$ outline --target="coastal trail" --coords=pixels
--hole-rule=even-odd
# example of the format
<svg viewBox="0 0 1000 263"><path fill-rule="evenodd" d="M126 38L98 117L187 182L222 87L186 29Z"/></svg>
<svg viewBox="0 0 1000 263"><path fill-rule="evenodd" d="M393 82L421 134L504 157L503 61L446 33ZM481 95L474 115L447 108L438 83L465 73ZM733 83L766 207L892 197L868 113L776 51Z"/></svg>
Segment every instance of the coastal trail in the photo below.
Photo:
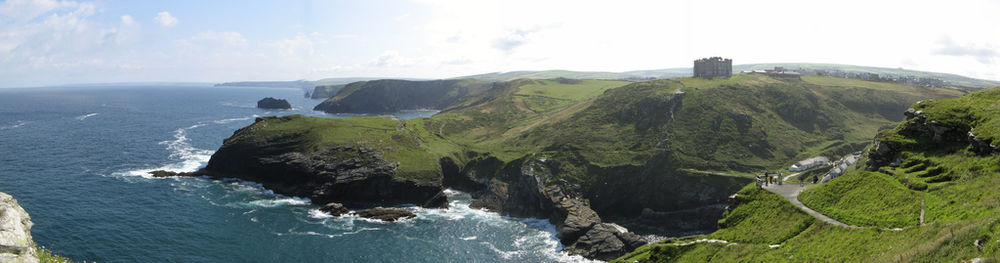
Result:
<svg viewBox="0 0 1000 263"><path fill-rule="evenodd" d="M783 196L793 204L809 214L823 221L834 225L852 228L860 228L859 226L849 225L831 218L809 208L799 201L797 197L802 191L815 185L786 184L781 185L773 184L761 187Z"/></svg>

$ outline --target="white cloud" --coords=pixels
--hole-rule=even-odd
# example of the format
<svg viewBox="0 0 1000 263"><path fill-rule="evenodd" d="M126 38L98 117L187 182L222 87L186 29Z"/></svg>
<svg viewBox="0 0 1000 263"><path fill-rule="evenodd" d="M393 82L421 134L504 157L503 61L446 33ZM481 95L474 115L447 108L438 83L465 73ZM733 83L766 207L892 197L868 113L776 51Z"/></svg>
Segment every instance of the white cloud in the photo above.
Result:
<svg viewBox="0 0 1000 263"><path fill-rule="evenodd" d="M314 44L312 40L304 35L300 34L292 38L279 40L270 44L275 47L276 47L280 55L286 57L297 57L310 56L314 54L314 50L313 48Z"/></svg>
<svg viewBox="0 0 1000 263"><path fill-rule="evenodd" d="M170 14L169 12L163 11L164 12L159 12L155 18L154 17L154 21L162 26L167 27L171 27L177 24L178 24L179 20L175 17Z"/></svg>
<svg viewBox="0 0 1000 263"><path fill-rule="evenodd" d="M5 18L13 20L16 23L22 23L26 21L50 12L61 9L77 7L79 3L71 1L41 0L8 0L0 3L0 18Z"/></svg>
<svg viewBox="0 0 1000 263"><path fill-rule="evenodd" d="M127 15L123 15L120 19L123 25L130 25L134 24L135 20L131 16Z"/></svg>
<svg viewBox="0 0 1000 263"><path fill-rule="evenodd" d="M370 64L377 67L401 67L410 66L414 64L412 59L401 56L399 52L395 50L386 50L378 56L371 61Z"/></svg>

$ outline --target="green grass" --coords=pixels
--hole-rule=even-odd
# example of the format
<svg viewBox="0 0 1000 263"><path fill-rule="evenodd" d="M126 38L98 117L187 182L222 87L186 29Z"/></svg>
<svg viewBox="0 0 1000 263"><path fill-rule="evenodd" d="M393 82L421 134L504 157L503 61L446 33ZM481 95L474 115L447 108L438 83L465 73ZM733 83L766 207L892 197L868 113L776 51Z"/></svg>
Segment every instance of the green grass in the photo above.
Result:
<svg viewBox="0 0 1000 263"><path fill-rule="evenodd" d="M619 87L629 83L625 81L595 80L550 79L546 80L538 80L531 84L521 86L515 94L527 96L539 96L556 99L576 101L582 100L597 96L609 89Z"/></svg>
<svg viewBox="0 0 1000 263"><path fill-rule="evenodd" d="M803 212L779 195L750 184L737 193L733 204L734 208L726 212L725 218L719 221L720 229L708 236L709 238L725 240L732 242L745 243L778 244L797 235L816 221L813 217Z"/></svg>
<svg viewBox="0 0 1000 263"><path fill-rule="evenodd" d="M680 247L673 240L648 245L622 258L620 262L758 262L967 262L974 258L996 259L1000 254L1000 192L995 189L1000 183L1000 154L978 154L966 142L934 143L914 143L930 141L911 133L899 133L914 123L907 121L882 134L915 142L897 155L903 160L898 167L876 167L880 172L855 171L801 193L798 199L814 210L845 223L866 226L861 228L848 228L817 222L810 225L774 248L768 246L774 239L752 239L764 233L783 233L796 232L793 225L749 224L744 227L727 227L709 235L734 239L743 238L744 242L735 244L698 244ZM988 99L996 89L989 89L963 98L921 103L918 108L928 109L929 119L943 123L946 118L960 118L947 124L956 126L987 123L997 116L995 100ZM783 208L763 208L757 203L784 202L765 195L747 195L737 197L750 199L737 202L721 223L735 219L776 217ZM922 200L925 213L924 225L918 224ZM897 231L890 227L904 227Z"/></svg>
<svg viewBox="0 0 1000 263"><path fill-rule="evenodd" d="M814 210L837 220L851 225L889 227L904 227L917 225L919 221L921 193L911 190L890 176L885 174L873 172L859 172L845 175L829 182L809 189L800 194L798 198L804 204Z"/></svg>
<svg viewBox="0 0 1000 263"><path fill-rule="evenodd" d="M73 263L70 259L54 254L49 250L48 250L43 247L36 246L36 252L40 263Z"/></svg>
<svg viewBox="0 0 1000 263"><path fill-rule="evenodd" d="M439 180L440 174L439 158L458 149L443 140L430 135L424 128L423 123L419 120L405 121L389 117L361 117L340 119L316 118L294 115L277 118L269 118L254 124L237 133L229 140L244 140L259 142L294 140L298 151L311 152L330 147L345 145L371 148L389 161L399 163L396 175L398 178L424 182L434 182Z"/></svg>

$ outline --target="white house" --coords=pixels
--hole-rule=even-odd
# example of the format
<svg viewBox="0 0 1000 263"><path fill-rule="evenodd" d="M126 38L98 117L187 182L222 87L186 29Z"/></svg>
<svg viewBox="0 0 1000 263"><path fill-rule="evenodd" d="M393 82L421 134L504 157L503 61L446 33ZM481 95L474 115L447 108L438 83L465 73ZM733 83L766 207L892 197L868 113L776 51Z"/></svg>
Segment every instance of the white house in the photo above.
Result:
<svg viewBox="0 0 1000 263"><path fill-rule="evenodd" d="M792 165L789 169L791 171L803 171L808 170L813 168L825 166L830 164L829 158L822 156L818 156L804 160L802 160Z"/></svg>

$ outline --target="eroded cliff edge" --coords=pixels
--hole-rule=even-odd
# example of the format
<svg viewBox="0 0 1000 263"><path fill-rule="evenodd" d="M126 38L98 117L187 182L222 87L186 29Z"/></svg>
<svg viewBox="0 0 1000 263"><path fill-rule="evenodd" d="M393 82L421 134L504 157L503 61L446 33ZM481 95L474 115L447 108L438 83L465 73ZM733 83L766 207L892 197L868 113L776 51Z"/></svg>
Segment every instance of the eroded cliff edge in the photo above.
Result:
<svg viewBox="0 0 1000 263"><path fill-rule="evenodd" d="M39 262L33 240L30 231L33 224L28 214L11 195L0 192L0 261L5 262Z"/></svg>

